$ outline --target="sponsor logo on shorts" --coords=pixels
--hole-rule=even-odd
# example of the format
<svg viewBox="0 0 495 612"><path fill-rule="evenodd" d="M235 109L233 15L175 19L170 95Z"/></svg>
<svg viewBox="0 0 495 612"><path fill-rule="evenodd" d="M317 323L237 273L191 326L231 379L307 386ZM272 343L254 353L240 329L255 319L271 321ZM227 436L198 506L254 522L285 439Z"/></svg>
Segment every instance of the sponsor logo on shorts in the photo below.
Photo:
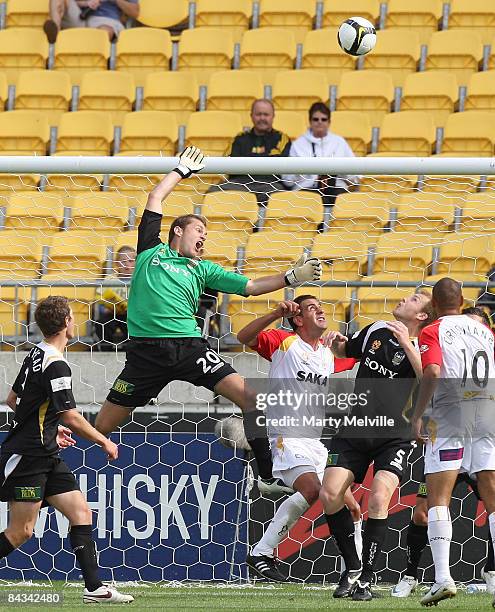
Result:
<svg viewBox="0 0 495 612"><path fill-rule="evenodd" d="M129 395L130 395L134 392L135 385L123 380L118 378L119 379L116 379L112 387L112 390L114 390L122 394Z"/></svg>
<svg viewBox="0 0 495 612"><path fill-rule="evenodd" d="M457 448L455 449L444 449L439 451L439 455L440 461L453 461L462 459L463 457L464 448Z"/></svg>
<svg viewBox="0 0 495 612"><path fill-rule="evenodd" d="M329 466L333 466L337 465L338 461L339 454L333 454L329 453L328 456L326 465Z"/></svg>
<svg viewBox="0 0 495 612"><path fill-rule="evenodd" d="M16 501L33 501L33 502L41 500L41 486L24 486L22 487L15 487L14 492L14 497Z"/></svg>
<svg viewBox="0 0 495 612"><path fill-rule="evenodd" d="M425 482L421 482L418 489L417 495L420 496L426 497L427 495L427 486Z"/></svg>

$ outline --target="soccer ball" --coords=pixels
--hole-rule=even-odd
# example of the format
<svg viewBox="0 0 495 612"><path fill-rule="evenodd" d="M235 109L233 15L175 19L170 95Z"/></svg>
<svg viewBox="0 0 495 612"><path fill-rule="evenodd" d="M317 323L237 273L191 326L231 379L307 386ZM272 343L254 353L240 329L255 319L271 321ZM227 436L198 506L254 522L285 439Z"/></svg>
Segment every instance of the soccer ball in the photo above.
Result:
<svg viewBox="0 0 495 612"><path fill-rule="evenodd" d="M376 30L372 23L361 17L351 17L342 23L338 31L338 41L341 48L348 54L355 56L359 56L367 54L375 47L376 41Z"/></svg>

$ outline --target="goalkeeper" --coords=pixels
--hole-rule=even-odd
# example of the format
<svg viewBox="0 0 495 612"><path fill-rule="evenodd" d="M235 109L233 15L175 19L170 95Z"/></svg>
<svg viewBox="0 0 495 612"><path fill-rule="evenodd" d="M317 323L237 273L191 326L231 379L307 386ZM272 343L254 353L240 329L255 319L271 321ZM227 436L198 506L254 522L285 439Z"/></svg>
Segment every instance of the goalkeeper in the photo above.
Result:
<svg viewBox="0 0 495 612"><path fill-rule="evenodd" d="M161 243L162 202L173 190L178 183L204 167L204 156L197 147L188 147L180 156L180 164L151 191L138 230L137 257L129 295L127 320L130 339L125 367L114 383L97 417L95 425L100 432L109 434L126 419L136 406L144 406L173 380L182 380L209 389L233 402L241 408L249 432L256 429L255 393L246 386L243 378L211 348L201 334L195 320L199 299L205 287L227 293L245 296L266 294L289 285L294 286L307 281L318 281L321 276L320 260L303 255L293 268L284 273L253 279L225 270L220 266L202 258L207 237L206 219L197 215L184 215L174 220L169 230L168 244ZM277 490L277 482L272 479L272 457L265 431L249 441L257 461L260 477L273 491Z"/></svg>

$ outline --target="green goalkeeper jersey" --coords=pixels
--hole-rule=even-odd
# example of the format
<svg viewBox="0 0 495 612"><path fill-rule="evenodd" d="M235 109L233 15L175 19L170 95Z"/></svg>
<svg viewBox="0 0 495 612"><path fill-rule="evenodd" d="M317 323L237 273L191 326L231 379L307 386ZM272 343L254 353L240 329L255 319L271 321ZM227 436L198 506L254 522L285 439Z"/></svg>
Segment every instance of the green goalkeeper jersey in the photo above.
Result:
<svg viewBox="0 0 495 612"><path fill-rule="evenodd" d="M159 237L161 225L162 215L151 211L145 211L139 227L136 264L131 283L131 288L128 303L127 323L130 337L161 338L200 337L201 333L195 319L200 297L206 287L226 293L244 295L248 278L242 275L227 271L215 263L205 260L194 260L181 256L167 245L161 242Z"/></svg>

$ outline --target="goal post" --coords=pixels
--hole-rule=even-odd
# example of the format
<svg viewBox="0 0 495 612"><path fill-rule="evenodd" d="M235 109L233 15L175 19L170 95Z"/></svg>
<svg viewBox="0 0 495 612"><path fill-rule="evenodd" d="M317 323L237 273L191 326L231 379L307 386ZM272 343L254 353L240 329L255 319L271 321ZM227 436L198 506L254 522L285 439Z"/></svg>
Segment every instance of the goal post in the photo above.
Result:
<svg viewBox="0 0 495 612"><path fill-rule="evenodd" d="M181 182L164 204L162 240L173 218L188 213L204 214L208 222L206 258L252 277L285 271L304 251L319 257L323 263L322 282L251 298L213 294L203 300L198 322L211 343L246 378L266 377L269 365L236 341L238 330L285 298L312 292L324 305L330 329L352 331L380 318L390 319L396 302L419 286L432 287L439 277L449 275L461 281L467 303L495 304L491 271L495 263L495 161L491 158L421 158L373 156L363 158L207 158L203 172ZM250 542L259 537L279 501L260 499L242 450L222 448L214 434L215 423L239 410L211 392L176 381L162 391L153 405L137 409L115 440L120 442L120 459L108 466L99 449L82 442L64 453L96 515L95 534L105 579L148 581L245 581L249 577L244 560ZM79 332L66 355L73 372L75 397L87 417L93 419L125 361L125 337L98 336L97 324L103 308L107 310L104 328L121 317L119 302L105 297L105 288L116 289L125 304L129 282L115 274L116 256L122 246L136 246L137 228L148 193L157 180L176 166L176 157L0 157L0 357L2 397L6 397L27 349L40 339L32 320L37 301L53 293L69 297ZM56 512L43 510L36 526L35 538L7 559L1 579L52 579L75 580L79 578L67 539L67 525ZM278 550L292 580L335 583L340 567L336 549L317 503L293 528ZM454 522L453 573L457 580L469 581L478 576L486 555L487 528L482 508L465 487L456 491L451 515L462 518ZM392 498L390 525L383 565L378 568L379 581L394 582L405 568L405 533L421 476L417 454L400 491ZM298 189L306 177L359 177L344 183L332 205L325 202L326 188L320 178L311 189ZM366 512L370 474L355 495ZM422 566L425 579L432 579L431 557L426 552ZM6 526L6 506L0 503L0 531ZM5 405L1 412L4 433L10 417ZM291 174L292 191L280 182ZM239 174L252 177L239 182Z"/></svg>

